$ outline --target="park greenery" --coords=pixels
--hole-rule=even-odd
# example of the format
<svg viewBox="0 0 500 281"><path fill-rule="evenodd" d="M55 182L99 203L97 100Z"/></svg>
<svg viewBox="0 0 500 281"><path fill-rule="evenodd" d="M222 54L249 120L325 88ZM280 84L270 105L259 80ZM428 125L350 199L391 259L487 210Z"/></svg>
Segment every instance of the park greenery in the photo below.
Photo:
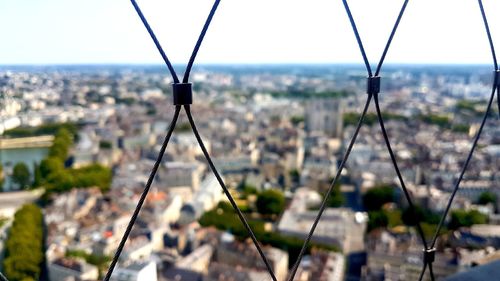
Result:
<svg viewBox="0 0 500 281"><path fill-rule="evenodd" d="M451 218L448 227L453 230L457 229L461 227L469 227L475 224L484 224L488 222L488 217L476 210L464 211L466 210L455 210L451 212Z"/></svg>
<svg viewBox="0 0 500 281"><path fill-rule="evenodd" d="M21 127L8 130L4 131L4 136L11 137L30 137L44 135L54 135L63 128L71 134L71 135L76 136L78 131L78 126L73 123L49 123L45 124L35 127Z"/></svg>
<svg viewBox="0 0 500 281"><path fill-rule="evenodd" d="M364 194L363 199L363 203L365 207L368 211L376 211L381 209L384 204L391 202L395 202L394 188L390 186L386 185L381 185L370 189Z"/></svg>
<svg viewBox="0 0 500 281"><path fill-rule="evenodd" d="M483 101L461 100L456 103L455 108L457 113L459 113L471 115L476 117L480 117L484 115L484 111L485 105L484 101ZM492 115L494 114L491 110L488 115Z"/></svg>
<svg viewBox="0 0 500 281"><path fill-rule="evenodd" d="M271 189L262 192L258 194L256 204L257 209L260 214L265 215L278 215L284 210L285 206L285 199L283 193L277 190Z"/></svg>
<svg viewBox="0 0 500 281"><path fill-rule="evenodd" d="M39 280L41 272L41 266L44 260L43 247L43 236L42 213L40 208L33 204L26 204L15 213L14 220L7 239L5 243L6 248L5 253L5 258L3 262L3 270L6 277L11 281L32 281Z"/></svg>
<svg viewBox="0 0 500 281"><path fill-rule="evenodd" d="M426 238L429 239L434 235L442 215L415 204L413 209L407 207L403 209L391 207L387 207L386 203L397 203L394 187L382 185L371 189L363 195L363 201L365 208L368 212L369 219L367 229L368 232L378 228L393 228L397 226L416 226L419 222ZM476 210L464 211L466 210L453 210L450 215L450 219L447 225L441 229L439 234L443 234L450 230L455 230L461 227L469 227L475 224L483 224L488 222L487 215L482 214ZM485 193L480 196L479 202L483 204L492 203L496 202L495 194Z"/></svg>
<svg viewBox="0 0 500 281"><path fill-rule="evenodd" d="M343 114L343 120L344 126L349 126L349 125L353 126L357 125L361 116L360 114L353 112L348 112ZM395 120L399 121L403 121L403 122L408 120L408 118L402 115L391 113L387 113L385 112L381 114L384 120L384 121ZM378 118L376 113L371 113L371 112L366 114L364 120L363 119L363 124L370 126L374 125L378 123Z"/></svg>
<svg viewBox="0 0 500 281"><path fill-rule="evenodd" d="M92 254L87 253L86 251L80 250L68 250L65 254L66 257L80 258L84 260L89 264L91 264L97 266L100 273L107 269L108 266L110 261L112 260L111 257Z"/></svg>
<svg viewBox="0 0 500 281"><path fill-rule="evenodd" d="M441 128L450 128L451 126L451 121L449 117L445 115L431 114L427 114L425 115L423 114L418 116L418 119L423 122L430 125L436 125Z"/></svg>
<svg viewBox="0 0 500 281"><path fill-rule="evenodd" d="M403 210L402 215L402 220L406 225L411 226L415 226L419 222L424 222L432 225L436 225L439 223L441 215L435 213L428 209L425 209L418 205L414 205L413 209L408 207Z"/></svg>
<svg viewBox="0 0 500 281"><path fill-rule="evenodd" d="M399 226L416 226L417 222L419 222L423 230L425 236L429 238L433 235L439 222L440 216L432 211L423 208L415 204L413 211L409 207L402 209L393 207L388 208L386 204L389 203L397 203L396 189L394 187L386 185L381 185L373 188L366 192L363 197L363 201L365 208L368 212L369 218L367 228L368 232L378 228L393 228ZM444 233L445 229L441 231Z"/></svg>
<svg viewBox="0 0 500 281"><path fill-rule="evenodd" d="M395 189L391 186L385 185L381 185L372 188L366 192L363 196L363 203L365 208L368 212L368 219L367 231L369 232L377 228L394 227L403 224L401 211L397 209L393 210L388 208L384 208L384 205L388 203L396 203Z"/></svg>
<svg viewBox="0 0 500 281"><path fill-rule="evenodd" d="M56 132L53 144L50 148L47 158L41 161L40 165L35 166L34 187L44 186L46 190L46 196L52 193L64 192L69 190L74 187L83 188L96 186L105 191L109 189L112 178L112 174L110 169L98 164L93 164L79 168L71 168L64 166L69 156L69 152L75 137L70 131L63 127Z"/></svg>
<svg viewBox="0 0 500 281"><path fill-rule="evenodd" d="M497 202L497 198L496 194L486 191L482 193L481 193L478 199L478 204L483 205L491 204L495 205Z"/></svg>
<svg viewBox="0 0 500 281"><path fill-rule="evenodd" d="M33 181L27 165L23 163L17 163L13 169L12 180L22 188L31 187L45 187L47 194L54 192L63 192L75 187L89 187L96 186L104 190L108 190L111 182L111 170L98 164L94 164L80 168L70 168L66 167L69 157L70 150L74 142L77 138L78 126L72 123L51 123L35 127L24 127L7 130L4 135L10 137L29 137L49 134L54 135L54 140L48 152L48 156L38 165L37 163L34 167ZM105 142L102 147L109 147Z"/></svg>

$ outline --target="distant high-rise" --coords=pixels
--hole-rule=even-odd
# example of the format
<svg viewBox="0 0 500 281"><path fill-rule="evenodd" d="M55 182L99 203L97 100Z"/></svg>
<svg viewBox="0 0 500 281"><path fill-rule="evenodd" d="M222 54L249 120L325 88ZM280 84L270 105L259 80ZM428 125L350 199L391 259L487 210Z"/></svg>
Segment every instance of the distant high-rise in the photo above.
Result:
<svg viewBox="0 0 500 281"><path fill-rule="evenodd" d="M327 99L315 99L307 102L305 112L306 128L308 132L320 131L331 137L340 137L342 133L343 125L342 109L344 104L343 100L336 98L329 98Z"/></svg>

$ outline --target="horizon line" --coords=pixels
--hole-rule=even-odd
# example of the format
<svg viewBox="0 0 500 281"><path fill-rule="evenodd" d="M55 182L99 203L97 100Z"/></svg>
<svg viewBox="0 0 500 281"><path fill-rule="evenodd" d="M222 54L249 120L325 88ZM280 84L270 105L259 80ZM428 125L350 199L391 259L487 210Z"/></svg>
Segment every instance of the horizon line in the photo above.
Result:
<svg viewBox="0 0 500 281"><path fill-rule="evenodd" d="M364 63L354 62L288 62L284 63L280 62L240 62L230 63L222 62L220 63L196 63L193 67L200 66L340 66L364 66ZM62 66L60 67L69 66L152 66L159 67L166 66L162 63L151 63L143 62L145 63L127 62L122 63L110 62L105 62L75 63L69 62L71 63L26 63L4 64L0 63L0 67L49 67L56 66L54 67ZM441 62L436 63L430 62L386 62L383 66L487 66L491 64L487 63L471 63L463 62L465 63ZM178 63L173 63L174 66L182 67L186 64Z"/></svg>

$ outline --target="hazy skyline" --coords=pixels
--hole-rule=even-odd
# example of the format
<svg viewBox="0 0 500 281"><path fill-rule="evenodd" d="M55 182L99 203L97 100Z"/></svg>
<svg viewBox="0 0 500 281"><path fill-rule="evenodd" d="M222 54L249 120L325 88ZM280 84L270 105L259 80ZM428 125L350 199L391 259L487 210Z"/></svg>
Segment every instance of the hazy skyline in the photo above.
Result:
<svg viewBox="0 0 500 281"><path fill-rule="evenodd" d="M75 1L51 0L22 0L14 1L0 0L0 65L11 64L91 64L95 63L146 64L158 64L162 61L147 33L128 0L97 0ZM288 0L255 0L251 1L233 0L222 0L199 54L198 63L362 63L361 57L341 0L312 0L308 1ZM387 63L466 63L491 64L491 56L477 0L410 0L409 4L387 57ZM178 65L186 62L212 4L213 0L185 0L179 1L137 0L155 31L170 59ZM349 4L355 18L371 62L376 63L403 1L385 0L350 0ZM483 0L494 40L500 42L500 17L495 16L494 11L500 10L500 0Z"/></svg>

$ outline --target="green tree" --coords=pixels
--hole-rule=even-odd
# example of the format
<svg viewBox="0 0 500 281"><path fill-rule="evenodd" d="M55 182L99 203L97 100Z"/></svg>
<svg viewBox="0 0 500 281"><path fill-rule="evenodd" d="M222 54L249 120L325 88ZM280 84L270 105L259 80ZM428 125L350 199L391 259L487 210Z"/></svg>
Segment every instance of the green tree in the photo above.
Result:
<svg viewBox="0 0 500 281"><path fill-rule="evenodd" d="M52 192L64 192L69 190L75 186L75 181L73 175L69 172L65 170L61 170L50 174L47 178L46 181L46 185L47 191Z"/></svg>
<svg viewBox="0 0 500 281"><path fill-rule="evenodd" d="M54 157L50 157L41 161L40 166L40 175L43 181L44 180L50 175L50 174L62 171L64 170L64 166L63 162L59 159Z"/></svg>
<svg viewBox="0 0 500 281"><path fill-rule="evenodd" d="M395 201L394 194L394 188L387 186L378 186L369 190L364 194L363 199L363 203L365 208L369 211L373 211L380 210L383 205L387 203Z"/></svg>
<svg viewBox="0 0 500 281"><path fill-rule="evenodd" d="M304 116L300 115L295 115L297 116L292 116L290 119L291 123L296 126L297 125L298 125L303 122L304 122L305 119Z"/></svg>
<svg viewBox="0 0 500 281"><path fill-rule="evenodd" d="M497 200L497 198L495 194L491 192L486 191L486 192L481 193L478 200L478 204L482 205L486 205L490 203L495 204L496 204Z"/></svg>
<svg viewBox="0 0 500 281"><path fill-rule="evenodd" d="M20 162L15 165L13 169L12 180L14 183L18 184L20 188L26 188L30 183L30 172L26 164Z"/></svg>
<svg viewBox="0 0 500 281"><path fill-rule="evenodd" d="M327 207L338 208L336 207L341 207L344 203L345 199L341 191L341 187L340 183L337 182L332 191L326 202L327 206ZM324 197L326 196L326 192L323 196Z"/></svg>
<svg viewBox="0 0 500 281"><path fill-rule="evenodd" d="M449 128L451 124L451 122L449 118L447 116L443 115L431 114L427 114L429 115L422 115L418 116L419 119L424 122L431 125L436 125L442 128Z"/></svg>
<svg viewBox="0 0 500 281"><path fill-rule="evenodd" d="M256 205L258 212L262 214L269 215L275 215L279 214L284 210L285 206L285 199L283 193L277 190L270 189L262 192L258 194Z"/></svg>
<svg viewBox="0 0 500 281"><path fill-rule="evenodd" d="M42 263L44 258L43 247L42 214L40 208L33 204L26 204L16 212L12 226L9 231L8 237L5 243L5 258L3 262L3 267L6 277L11 281L38 280L40 276Z"/></svg>
<svg viewBox="0 0 500 281"><path fill-rule="evenodd" d="M109 141L105 140L101 140L99 143L99 148L104 149L111 149L112 147L112 143Z"/></svg>
<svg viewBox="0 0 500 281"><path fill-rule="evenodd" d="M367 227L367 231L369 232L374 229L379 228L383 228L387 227L389 223L389 219L385 212L383 211L369 211L368 214L369 218Z"/></svg>
<svg viewBox="0 0 500 281"><path fill-rule="evenodd" d="M455 210L451 212L451 218L449 224L449 228L452 229L457 229L461 227L469 227L475 224L483 224L487 223L487 216L483 214L476 210L467 211L463 210Z"/></svg>
<svg viewBox="0 0 500 281"><path fill-rule="evenodd" d="M402 214L402 219L405 224L411 226L413 226L420 222L425 222L429 224L435 224L439 223L440 219L439 215L427 209L422 208L418 205L414 205L414 207L413 211L409 207L404 210Z"/></svg>
<svg viewBox="0 0 500 281"><path fill-rule="evenodd" d="M67 158L68 156L69 150L72 144L73 137L70 132L66 129L64 128L60 128L62 129L59 129L55 136L54 141L52 145L49 150L49 157L54 157L59 159L64 162Z"/></svg>
<svg viewBox="0 0 500 281"><path fill-rule="evenodd" d="M289 171L289 175L290 175L292 181L296 183L299 183L300 179L300 173L297 169L293 169Z"/></svg>
<svg viewBox="0 0 500 281"><path fill-rule="evenodd" d="M78 129L78 125L71 123L51 123L47 124L44 124L40 126L36 127L20 127L5 131L4 134L5 136L14 137L27 137L45 135L55 135L59 130L63 128L70 132L72 136L76 136Z"/></svg>
<svg viewBox="0 0 500 281"><path fill-rule="evenodd" d="M111 184L112 178L112 172L110 168L97 164L93 164L81 168L68 170L72 176L74 180L74 187L92 187L96 186L105 191L109 190Z"/></svg>
<svg viewBox="0 0 500 281"><path fill-rule="evenodd" d="M3 190L4 177L3 170L3 166L0 162L0 192L4 191Z"/></svg>
<svg viewBox="0 0 500 281"><path fill-rule="evenodd" d="M34 172L34 176L33 187L37 187L41 186L43 181L41 173L40 165L35 163L33 168Z"/></svg>

